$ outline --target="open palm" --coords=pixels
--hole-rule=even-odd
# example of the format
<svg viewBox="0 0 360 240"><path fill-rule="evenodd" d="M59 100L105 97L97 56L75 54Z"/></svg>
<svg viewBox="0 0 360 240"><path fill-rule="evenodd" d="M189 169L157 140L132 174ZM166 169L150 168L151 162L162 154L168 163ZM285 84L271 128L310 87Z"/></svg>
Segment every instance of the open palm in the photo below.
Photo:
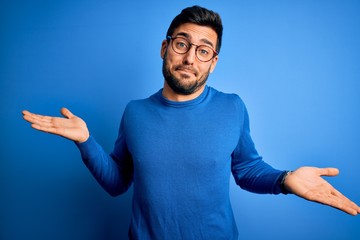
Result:
<svg viewBox="0 0 360 240"><path fill-rule="evenodd" d="M341 210L347 213L352 215L356 215L360 213L360 209L357 205L342 194L332 186L332 185L322 178L322 176L335 176L339 174L339 170L335 168L326 168L306 167L302 167L288 175L285 181L285 187L291 192L305 199L327 205Z"/></svg>
<svg viewBox="0 0 360 240"><path fill-rule="evenodd" d="M89 132L86 123L80 118L74 115L66 108L61 108L61 114L65 117L59 117L45 116L37 114L32 113L26 110L23 111L23 118L32 124L31 126L35 129L45 132L61 136L74 141L79 142L85 142L89 136Z"/></svg>

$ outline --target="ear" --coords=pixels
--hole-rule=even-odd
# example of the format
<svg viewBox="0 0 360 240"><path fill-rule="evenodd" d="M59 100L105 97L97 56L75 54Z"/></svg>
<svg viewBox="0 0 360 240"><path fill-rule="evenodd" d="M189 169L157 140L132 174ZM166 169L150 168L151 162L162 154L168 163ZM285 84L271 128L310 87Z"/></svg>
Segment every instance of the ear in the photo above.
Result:
<svg viewBox="0 0 360 240"><path fill-rule="evenodd" d="M218 54L214 59L213 57L210 68L210 72L211 74L214 70L216 66L218 59Z"/></svg>
<svg viewBox="0 0 360 240"><path fill-rule="evenodd" d="M161 58L164 59L167 49L168 45L168 41L167 40L163 40L161 45L161 49L160 54Z"/></svg>

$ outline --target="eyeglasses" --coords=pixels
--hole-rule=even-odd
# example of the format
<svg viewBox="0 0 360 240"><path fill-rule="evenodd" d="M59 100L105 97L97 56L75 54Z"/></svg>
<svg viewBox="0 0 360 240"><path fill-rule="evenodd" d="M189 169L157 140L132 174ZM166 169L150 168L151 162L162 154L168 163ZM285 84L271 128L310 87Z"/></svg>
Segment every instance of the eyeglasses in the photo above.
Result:
<svg viewBox="0 0 360 240"><path fill-rule="evenodd" d="M176 53L181 54L186 54L191 48L191 46L195 46L195 54L198 60L202 62L207 62L211 60L216 56L218 55L218 53L210 47L205 45L196 45L187 40L186 38L182 37L174 37L168 36L167 38L168 40L172 40L172 48Z"/></svg>

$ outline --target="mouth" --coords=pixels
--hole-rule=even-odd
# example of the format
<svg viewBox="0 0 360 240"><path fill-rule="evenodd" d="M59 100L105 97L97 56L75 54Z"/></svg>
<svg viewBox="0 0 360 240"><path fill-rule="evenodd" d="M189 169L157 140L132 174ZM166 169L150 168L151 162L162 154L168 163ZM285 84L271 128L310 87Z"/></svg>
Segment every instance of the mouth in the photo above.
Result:
<svg viewBox="0 0 360 240"><path fill-rule="evenodd" d="M181 67L177 67L175 70L181 73L181 74L192 75L196 76L197 74L197 73L193 68L189 67L179 66Z"/></svg>

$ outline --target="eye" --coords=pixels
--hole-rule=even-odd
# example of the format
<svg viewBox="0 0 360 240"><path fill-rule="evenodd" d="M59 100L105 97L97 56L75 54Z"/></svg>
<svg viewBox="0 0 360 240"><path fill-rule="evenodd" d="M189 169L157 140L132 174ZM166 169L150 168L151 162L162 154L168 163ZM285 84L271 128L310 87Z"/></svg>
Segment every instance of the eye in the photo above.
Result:
<svg viewBox="0 0 360 240"><path fill-rule="evenodd" d="M209 55L211 51L208 47L202 46L200 46L198 50L198 53L203 56L207 56Z"/></svg>
<svg viewBox="0 0 360 240"><path fill-rule="evenodd" d="M177 40L175 46L176 44L176 48L180 50L183 50L188 48L188 44L184 41L182 40Z"/></svg>

